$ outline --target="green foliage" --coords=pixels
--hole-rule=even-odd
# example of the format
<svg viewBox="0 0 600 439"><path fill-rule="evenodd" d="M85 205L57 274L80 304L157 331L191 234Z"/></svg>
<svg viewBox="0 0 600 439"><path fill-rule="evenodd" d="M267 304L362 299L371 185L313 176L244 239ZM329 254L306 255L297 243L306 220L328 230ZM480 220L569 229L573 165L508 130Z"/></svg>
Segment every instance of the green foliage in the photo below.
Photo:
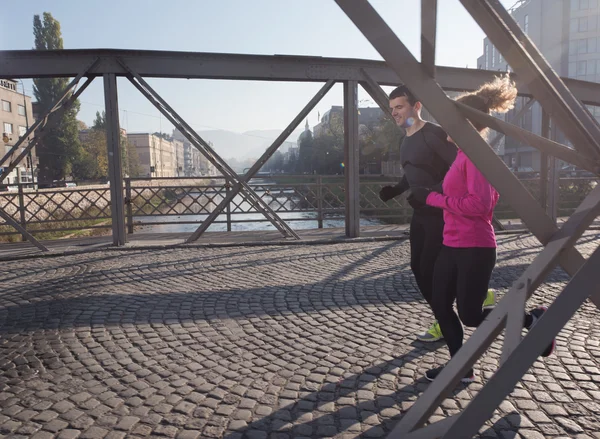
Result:
<svg viewBox="0 0 600 439"><path fill-rule="evenodd" d="M48 129L43 141L38 145L36 150L39 161L39 181L48 182L54 180L61 180L72 173L73 164L80 160L81 146L78 137L78 129L79 125L76 117L80 107L79 102L75 101L62 117L54 126ZM39 15L34 15L33 26L36 50L52 50L63 49L63 43L59 22L53 18L50 13L44 12L42 21ZM34 80L34 95L38 103L42 114L49 110L54 103L63 93L69 82L69 78L39 78Z"/></svg>

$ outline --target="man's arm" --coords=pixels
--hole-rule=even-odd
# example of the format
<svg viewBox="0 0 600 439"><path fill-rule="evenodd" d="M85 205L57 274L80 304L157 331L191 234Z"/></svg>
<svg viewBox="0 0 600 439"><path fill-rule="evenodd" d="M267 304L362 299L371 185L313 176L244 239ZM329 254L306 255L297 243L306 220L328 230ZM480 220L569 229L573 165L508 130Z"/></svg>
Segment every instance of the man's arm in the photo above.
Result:
<svg viewBox="0 0 600 439"><path fill-rule="evenodd" d="M382 201L386 202L395 197L400 195L410 188L409 184L405 174L398 184L394 186L383 186L379 193L379 196Z"/></svg>
<svg viewBox="0 0 600 439"><path fill-rule="evenodd" d="M406 174L404 174L400 181L397 185L393 186L395 190L398 193L394 196L400 195L410 188L410 186L406 176Z"/></svg>
<svg viewBox="0 0 600 439"><path fill-rule="evenodd" d="M424 133L424 137L425 141L430 148L441 158L448 167L450 167L454 161L456 157L457 153L457 148L455 144L441 138L436 134L427 132L429 133Z"/></svg>

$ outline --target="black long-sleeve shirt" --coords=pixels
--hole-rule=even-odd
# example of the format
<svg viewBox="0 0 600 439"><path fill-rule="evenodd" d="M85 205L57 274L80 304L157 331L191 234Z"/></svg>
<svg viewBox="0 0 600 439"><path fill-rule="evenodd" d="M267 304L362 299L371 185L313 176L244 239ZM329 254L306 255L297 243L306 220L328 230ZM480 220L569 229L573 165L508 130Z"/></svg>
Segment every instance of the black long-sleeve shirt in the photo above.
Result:
<svg viewBox="0 0 600 439"><path fill-rule="evenodd" d="M456 158L457 148L453 143L447 141L447 135L441 127L427 121L422 128L411 136L405 136L400 147L400 160L405 174L395 188L399 195L412 187L431 187L439 184L443 179L450 166ZM427 211L438 210L426 206L412 206L418 211Z"/></svg>

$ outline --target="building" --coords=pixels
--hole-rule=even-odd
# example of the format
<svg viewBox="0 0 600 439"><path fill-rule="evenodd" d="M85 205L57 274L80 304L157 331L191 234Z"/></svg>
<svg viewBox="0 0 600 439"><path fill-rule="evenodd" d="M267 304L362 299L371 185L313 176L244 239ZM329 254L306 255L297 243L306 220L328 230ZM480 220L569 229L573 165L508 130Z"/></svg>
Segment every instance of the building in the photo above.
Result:
<svg viewBox="0 0 600 439"><path fill-rule="evenodd" d="M175 156L174 158L175 162L175 176L179 177L184 175L185 162L184 157L185 159L184 148L184 142L180 140L173 138L172 142Z"/></svg>
<svg viewBox="0 0 600 439"><path fill-rule="evenodd" d="M176 153L172 142L156 135L149 133L127 133L127 140L135 147L139 157L140 175L151 178L158 177L172 177L176 176Z"/></svg>
<svg viewBox="0 0 600 439"><path fill-rule="evenodd" d="M219 174L213 164L209 162L191 142L178 130L174 128L173 133L173 139L182 142L183 148L182 152L183 156L183 165L181 176L215 176ZM213 146L211 142L207 142L211 147Z"/></svg>
<svg viewBox="0 0 600 439"><path fill-rule="evenodd" d="M2 79L0 82L0 125L2 129L2 137L1 141L3 146L0 151L2 158L21 137L25 135L26 131L33 122L32 103L30 97L18 92L18 83L15 81ZM33 175L32 168L35 168L37 161L35 151L31 151L30 155L23 161L3 180L3 184L26 183L33 182ZM13 154L14 159L24 149L22 148ZM24 142L21 146L26 147L28 142ZM1 168L3 173L5 168ZM6 162L5 166L9 166Z"/></svg>
<svg viewBox="0 0 600 439"><path fill-rule="evenodd" d="M521 28L530 38L559 76L600 83L600 6L598 0L520 0L509 11ZM538 150L523 144L511 138L507 138L501 154L506 164L515 170L526 171L540 171L540 154ZM510 66L486 36L483 42L483 55L477 59L478 68L487 70L510 71ZM542 108L537 101L523 116L517 125L536 134L541 135ZM504 115L508 122L525 104L526 98L518 98L515 109ZM551 137L560 143L569 144L563 134L552 125ZM588 107L591 113L600 121L600 107Z"/></svg>

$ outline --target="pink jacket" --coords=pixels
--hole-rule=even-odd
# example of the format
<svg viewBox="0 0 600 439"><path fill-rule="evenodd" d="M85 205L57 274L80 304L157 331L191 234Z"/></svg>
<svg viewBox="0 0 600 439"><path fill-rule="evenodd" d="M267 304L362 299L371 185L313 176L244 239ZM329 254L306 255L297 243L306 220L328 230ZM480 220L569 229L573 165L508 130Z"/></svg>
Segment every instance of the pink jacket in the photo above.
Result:
<svg viewBox="0 0 600 439"><path fill-rule="evenodd" d="M449 247L467 248L472 247L496 247L496 241L492 222L493 210L500 196L483 175L459 148L456 159L447 173L443 182L443 194L435 192L430 193L426 201L428 205L443 209L444 221L443 244Z"/></svg>

